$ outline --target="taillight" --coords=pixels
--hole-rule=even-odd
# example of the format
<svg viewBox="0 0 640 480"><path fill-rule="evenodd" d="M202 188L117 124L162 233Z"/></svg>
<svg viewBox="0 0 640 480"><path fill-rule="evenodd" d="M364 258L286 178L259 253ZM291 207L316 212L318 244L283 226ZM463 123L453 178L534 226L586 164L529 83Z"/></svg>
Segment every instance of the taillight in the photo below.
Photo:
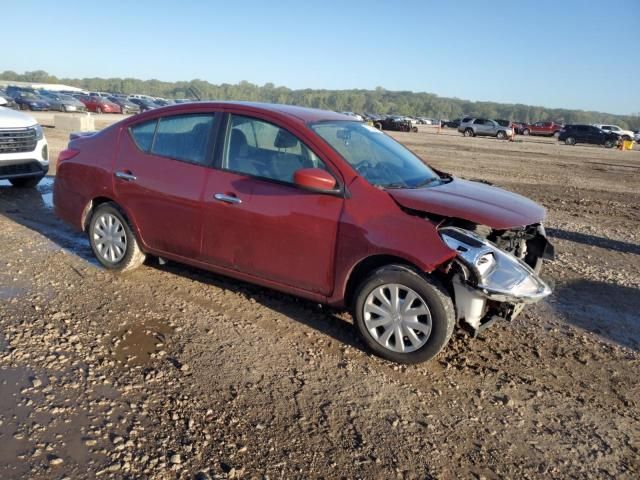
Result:
<svg viewBox="0 0 640 480"><path fill-rule="evenodd" d="M59 153L57 162L58 164L62 162L70 159L74 157L80 153L80 151L75 149L70 148L64 150Z"/></svg>

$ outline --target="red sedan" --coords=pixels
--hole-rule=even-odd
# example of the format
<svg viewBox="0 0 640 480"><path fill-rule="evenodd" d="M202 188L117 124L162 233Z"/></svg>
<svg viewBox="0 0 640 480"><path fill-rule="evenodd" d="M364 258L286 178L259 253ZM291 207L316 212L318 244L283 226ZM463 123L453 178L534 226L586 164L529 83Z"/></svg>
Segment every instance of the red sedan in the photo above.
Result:
<svg viewBox="0 0 640 480"><path fill-rule="evenodd" d="M413 363L430 359L446 345L457 322L476 333L498 318L514 319L525 303L535 302L550 294L550 289L537 275L543 259L554 253L542 226L546 210L526 198L477 182L462 180L433 169L387 134L343 114L291 106L242 103L202 103L177 105L154 110L124 120L92 136L75 138L59 156L54 191L55 214L86 233L97 259L108 270L125 271L141 266L147 254L185 263L340 308L350 308L362 339L374 352L393 361Z"/></svg>
<svg viewBox="0 0 640 480"><path fill-rule="evenodd" d="M117 104L110 101L103 97L80 95L76 96L86 107L88 111L98 113L122 113L122 108Z"/></svg>

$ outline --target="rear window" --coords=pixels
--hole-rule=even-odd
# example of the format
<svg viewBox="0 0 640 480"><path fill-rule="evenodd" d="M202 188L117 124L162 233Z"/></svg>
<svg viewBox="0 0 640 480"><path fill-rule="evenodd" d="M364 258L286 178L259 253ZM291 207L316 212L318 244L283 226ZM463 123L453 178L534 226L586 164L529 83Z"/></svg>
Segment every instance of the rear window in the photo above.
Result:
<svg viewBox="0 0 640 480"><path fill-rule="evenodd" d="M134 141L140 150L149 153L152 145L157 123L156 119L138 124L131 127L130 131Z"/></svg>
<svg viewBox="0 0 640 480"><path fill-rule="evenodd" d="M201 164L206 164L208 140L214 118L213 114L206 115L186 115L160 118L157 128L151 151L155 155Z"/></svg>

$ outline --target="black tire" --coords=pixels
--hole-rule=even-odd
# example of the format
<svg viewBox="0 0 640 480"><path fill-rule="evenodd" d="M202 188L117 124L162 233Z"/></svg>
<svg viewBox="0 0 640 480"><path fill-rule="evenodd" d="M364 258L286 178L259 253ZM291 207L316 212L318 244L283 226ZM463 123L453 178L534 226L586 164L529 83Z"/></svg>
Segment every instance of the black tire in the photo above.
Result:
<svg viewBox="0 0 640 480"><path fill-rule="evenodd" d="M37 186L44 176L43 174L38 176L17 178L9 179L10 183L15 187L20 188L33 188Z"/></svg>
<svg viewBox="0 0 640 480"><path fill-rule="evenodd" d="M504 140L507 136L505 131L498 131L496 137L500 140Z"/></svg>
<svg viewBox="0 0 640 480"><path fill-rule="evenodd" d="M411 132L416 133L418 132L418 127L414 126L411 128Z"/></svg>
<svg viewBox="0 0 640 480"><path fill-rule="evenodd" d="M558 138L560 134L560 131L558 130L556 131L554 131L552 136L556 138Z"/></svg>
<svg viewBox="0 0 640 480"><path fill-rule="evenodd" d="M526 136L530 135L530 130L526 128L522 131L522 134Z"/></svg>
<svg viewBox="0 0 640 480"><path fill-rule="evenodd" d="M435 278L429 277L405 266L399 265L388 265L375 271L361 283L357 289L353 306L353 315L354 321L364 342L376 355L395 362L411 364L423 362L429 360L438 354L447 344L452 334L455 323L455 315L452 300L442 285ZM404 353L394 351L382 345L370 332L367 327L365 317L365 307L368 296L378 288L387 284L398 284L411 290L419 296L429 310L431 323L431 329L424 344L414 351ZM408 337L404 336L402 340L403 344ZM394 343L397 341L394 334Z"/></svg>
<svg viewBox="0 0 640 480"><path fill-rule="evenodd" d="M375 124L374 122L374 127L379 130L382 130L382 124L378 122L376 122Z"/></svg>
<svg viewBox="0 0 640 480"><path fill-rule="evenodd" d="M614 140L605 140L604 145L605 148L612 148L615 146L616 146L617 141L616 143Z"/></svg>
<svg viewBox="0 0 640 480"><path fill-rule="evenodd" d="M465 129L463 135L466 137L474 137L475 135L474 131L470 128L466 128L468 129Z"/></svg>
<svg viewBox="0 0 640 480"><path fill-rule="evenodd" d="M576 144L576 139L573 137L570 136L565 139L565 143L566 145L570 145L572 146Z"/></svg>
<svg viewBox="0 0 640 480"><path fill-rule="evenodd" d="M87 231L91 247L96 257L102 266L109 270L122 273L133 270L143 264L146 257L145 253L141 250L138 242L126 218L116 204L111 202L107 202L99 205L92 213L91 219ZM118 219L122 228L117 232L122 234L126 238L124 252L123 256L115 261L110 261L106 259L97 244L97 231L99 228L98 223L104 215L110 215Z"/></svg>

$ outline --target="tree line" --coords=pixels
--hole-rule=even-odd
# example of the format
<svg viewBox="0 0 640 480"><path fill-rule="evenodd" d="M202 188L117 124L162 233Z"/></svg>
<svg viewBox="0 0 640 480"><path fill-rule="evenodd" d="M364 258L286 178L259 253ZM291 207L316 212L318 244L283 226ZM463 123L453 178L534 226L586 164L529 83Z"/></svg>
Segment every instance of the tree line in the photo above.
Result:
<svg viewBox="0 0 640 480"><path fill-rule="evenodd" d="M168 82L153 79L143 80L132 78L85 78L79 79L59 78L41 70L19 73L11 71L0 72L0 80L46 83L60 83L93 91L103 91L128 94L134 93L166 98L194 98L194 93L202 99L255 101L298 105L337 111L346 111L431 117L438 119L453 119L467 115L532 123L536 121L551 120L563 123L613 123L623 128L640 129L640 115L617 115L600 112L492 102L475 101L441 97L431 93L404 91L392 91L379 87L373 90L356 89L344 90L301 89L295 90L269 83L261 86L245 81L234 84L213 84L203 80Z"/></svg>

